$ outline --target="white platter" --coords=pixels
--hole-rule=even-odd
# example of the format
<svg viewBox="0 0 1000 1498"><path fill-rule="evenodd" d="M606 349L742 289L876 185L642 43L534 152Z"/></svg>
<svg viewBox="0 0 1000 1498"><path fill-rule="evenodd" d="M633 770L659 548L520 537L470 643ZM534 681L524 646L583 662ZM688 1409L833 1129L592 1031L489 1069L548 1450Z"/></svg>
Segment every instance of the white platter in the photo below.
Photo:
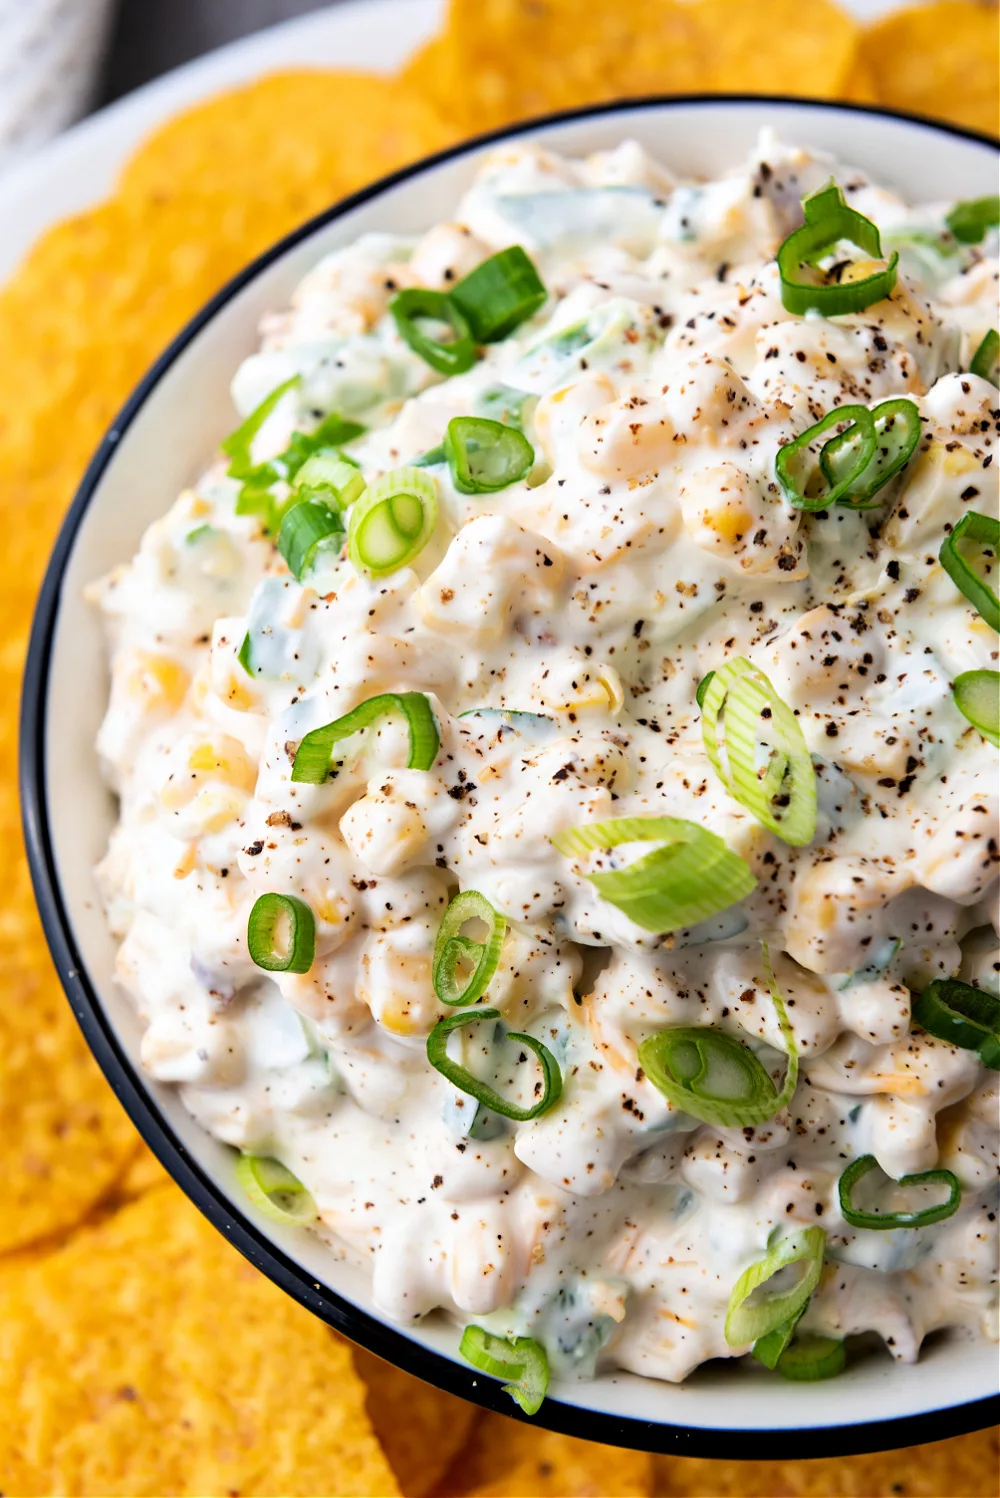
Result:
<svg viewBox="0 0 1000 1498"><path fill-rule="evenodd" d="M358 1341L440 1386L509 1412L507 1398L457 1359L455 1329L437 1317L405 1330L389 1325L373 1305L369 1280L305 1232L271 1225L246 1202L233 1181L233 1154L204 1133L185 1112L175 1091L144 1079L138 1060L140 1019L113 981L114 945L97 902L91 870L104 848L115 814L98 772L93 742L107 696L103 642L97 622L83 600L83 585L133 553L142 532L194 475L231 420L227 385L234 366L254 345L260 312L284 304L303 271L324 253L373 228L417 231L444 216L472 176L476 147L458 149L325 215L237 279L181 337L140 387L102 446L67 519L46 578L32 636L23 707L21 755L26 838L42 915L64 985L88 1039L133 1118L189 1195L244 1253L299 1299ZM900 1367L883 1353L859 1361L835 1384L776 1385L759 1369L715 1362L680 1387L620 1374L554 1388L536 1423L607 1441L704 1455L812 1456L931 1440L990 1422L997 1381L997 1348L950 1335L932 1339L918 1364ZM995 186L996 154L987 143L940 127L845 107L788 102L707 100L624 106L536 126L525 132L570 154L583 154L633 136L682 173L717 173L765 123L800 143L833 152L916 200L988 194Z"/></svg>

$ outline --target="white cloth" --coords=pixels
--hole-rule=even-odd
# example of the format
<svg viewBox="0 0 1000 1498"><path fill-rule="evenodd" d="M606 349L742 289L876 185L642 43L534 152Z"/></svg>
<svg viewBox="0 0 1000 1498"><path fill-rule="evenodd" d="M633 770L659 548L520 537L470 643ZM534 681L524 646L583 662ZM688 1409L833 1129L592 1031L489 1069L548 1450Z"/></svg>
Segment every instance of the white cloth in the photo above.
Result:
<svg viewBox="0 0 1000 1498"><path fill-rule="evenodd" d="M85 112L91 101L112 8L112 0L0 0L0 169L44 142Z"/></svg>

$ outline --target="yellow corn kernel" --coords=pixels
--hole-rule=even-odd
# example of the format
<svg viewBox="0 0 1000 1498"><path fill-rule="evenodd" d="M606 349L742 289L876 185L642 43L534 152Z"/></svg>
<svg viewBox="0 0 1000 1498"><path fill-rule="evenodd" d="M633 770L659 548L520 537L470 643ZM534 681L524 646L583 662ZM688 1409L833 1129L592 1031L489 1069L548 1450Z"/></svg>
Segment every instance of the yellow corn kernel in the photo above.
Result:
<svg viewBox="0 0 1000 1498"><path fill-rule="evenodd" d="M233 789L220 787L203 787L192 800L184 818L185 829L191 832L200 834L217 832L242 815L244 808L244 798Z"/></svg>
<svg viewBox="0 0 1000 1498"><path fill-rule="evenodd" d="M214 740L205 741L196 746L188 757L188 767L194 771L204 772L214 778L250 793L256 784L257 770L239 741L229 736L222 736Z"/></svg>
<svg viewBox="0 0 1000 1498"><path fill-rule="evenodd" d="M177 709L182 702L190 684L190 675L181 663L166 655L158 655L148 651L138 650L134 653L127 677L128 692L149 709Z"/></svg>
<svg viewBox="0 0 1000 1498"><path fill-rule="evenodd" d="M316 915L322 920L331 925L338 925L342 917L341 907L336 900L323 897L313 902L313 908Z"/></svg>
<svg viewBox="0 0 1000 1498"><path fill-rule="evenodd" d="M840 284L862 280L887 268L887 262L883 259L869 259L865 258L855 262L845 269L840 278Z"/></svg>
<svg viewBox="0 0 1000 1498"><path fill-rule="evenodd" d="M186 490L179 496L178 508L186 517L195 520L200 520L212 515L212 505L193 490Z"/></svg>

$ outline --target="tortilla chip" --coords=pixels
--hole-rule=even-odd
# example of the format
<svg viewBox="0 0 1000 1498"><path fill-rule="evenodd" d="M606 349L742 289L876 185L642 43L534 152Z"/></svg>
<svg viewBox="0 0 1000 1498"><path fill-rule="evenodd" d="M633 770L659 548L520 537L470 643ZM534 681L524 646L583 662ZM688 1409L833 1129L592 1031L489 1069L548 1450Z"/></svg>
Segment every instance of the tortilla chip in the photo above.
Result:
<svg viewBox="0 0 1000 1498"><path fill-rule="evenodd" d="M0 822L8 849L17 851L0 924L0 962L4 976L0 1013L0 1175L5 1203L0 1214L0 1253L17 1250L77 1224L108 1190L134 1146L135 1132L87 1049L48 958L21 856L14 788L13 725L5 723L0 748ZM19 682L5 659L0 676L0 687L16 699Z"/></svg>
<svg viewBox="0 0 1000 1498"><path fill-rule="evenodd" d="M653 1491L653 1457L548 1432L498 1414L488 1413L474 1427L472 1438L452 1468L441 1490L444 1498L647 1498Z"/></svg>
<svg viewBox="0 0 1000 1498"><path fill-rule="evenodd" d="M147 140L122 172L119 190L124 197L164 201L179 192L223 196L228 205L267 203L272 210L282 205L300 221L334 203L340 197L413 160L443 147L454 137L430 103L394 79L373 73L301 71L274 73L237 90L222 93L170 120Z"/></svg>
<svg viewBox="0 0 1000 1498"><path fill-rule="evenodd" d="M619 97L655 92L693 91L704 85L710 41L692 19L692 6L665 0L632 0L631 4L594 5L590 0L450 0L446 29L411 60L402 76L432 99L440 111L467 131L491 129L515 120Z"/></svg>
<svg viewBox="0 0 1000 1498"><path fill-rule="evenodd" d="M367 1412L405 1498L424 1498L434 1491L469 1436L479 1411L475 1406L447 1394L400 1370L361 1348L352 1348L355 1367L367 1386Z"/></svg>
<svg viewBox="0 0 1000 1498"><path fill-rule="evenodd" d="M0 1275L0 1465L5 1491L25 1495L207 1495L398 1495L398 1488L364 1413L365 1388L353 1369L349 1347L244 1261L172 1185L153 1190L97 1228L82 1230L69 1245L35 1265Z"/></svg>
<svg viewBox="0 0 1000 1498"><path fill-rule="evenodd" d="M692 9L696 20L713 43L707 87L723 92L782 93L824 98L837 97L848 84L861 33L854 19L828 0L812 0L804 7L801 0L764 0L761 4L741 5L729 0L697 0Z"/></svg>
<svg viewBox="0 0 1000 1498"><path fill-rule="evenodd" d="M893 11L867 31L863 55L873 75L880 100L891 106L937 117L995 135L1000 127L1000 19L995 5L974 0L938 0Z"/></svg>
<svg viewBox="0 0 1000 1498"><path fill-rule="evenodd" d="M120 1177L114 1183L105 1207L116 1209L155 1188L168 1182L170 1178L157 1158L144 1141L139 1140L134 1153Z"/></svg>
<svg viewBox="0 0 1000 1498"><path fill-rule="evenodd" d="M774 1461L744 1462L659 1456L655 1458L656 1494L680 1498L785 1498L996 1498L998 1465L998 1432L985 1432L897 1451L808 1461Z"/></svg>

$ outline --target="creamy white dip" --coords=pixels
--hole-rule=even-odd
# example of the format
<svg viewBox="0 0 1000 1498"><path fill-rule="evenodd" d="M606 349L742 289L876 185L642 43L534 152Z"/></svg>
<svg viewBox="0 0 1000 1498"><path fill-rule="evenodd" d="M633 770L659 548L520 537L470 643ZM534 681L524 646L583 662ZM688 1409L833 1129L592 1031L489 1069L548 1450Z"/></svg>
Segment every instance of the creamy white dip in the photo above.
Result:
<svg viewBox="0 0 1000 1498"><path fill-rule="evenodd" d="M453 217L416 240L372 234L320 261L235 375L232 395L241 417L296 374L253 442L260 463L336 409L368 429L347 448L368 481L439 446L451 417L481 413L484 393L501 384L538 397L520 413L537 458L529 477L494 494L457 493L446 462L426 467L440 505L435 534L411 566L373 581L334 548L298 583L255 516L235 513L240 485L217 460L146 534L137 555L93 589L109 631L113 687L98 749L121 814L97 877L119 948L118 977L146 1022L141 1061L221 1141L283 1162L313 1195L330 1252L370 1262L377 1306L403 1324L433 1311L541 1341L557 1376L591 1377L598 1365L679 1381L708 1358L739 1354L722 1330L733 1284L785 1231L823 1227L826 1265L802 1326L835 1337L872 1330L905 1362L939 1326L996 1335L998 1076L967 1051L911 1026L911 995L953 974L996 994L997 752L955 707L951 682L962 671L997 668L997 637L938 564L940 542L966 509L996 515L998 389L964 370L997 313L997 231L978 246L932 245L950 204L910 206L860 173L765 136L744 165L713 182L681 183L633 143L579 162L518 144L492 152ZM447 1010L435 997L430 962L443 912L457 889L479 891L507 921L507 938L486 998L510 1028L545 1040L563 1072L562 1098L540 1117L469 1136L475 1104L427 1063L426 1036ZM559 854L550 837L596 819L653 815L686 818L720 835L758 877L750 897L693 929L651 934L597 894L584 861ZM695 690L704 675L735 655L750 658L796 715L816 767L819 823L809 846L788 847L730 795L706 757ZM791 1105L757 1128L716 1128L675 1109L637 1067L637 1044L666 1025L708 1025L746 1041L780 1086L786 1051L763 975L762 937L788 1007L802 1069ZM776 452L835 406L903 395L920 409L921 444L874 510L796 510L775 483ZM525 247L550 295L540 311L451 380L436 374L400 337L387 305L401 286L447 289L496 249ZM801 198L833 177L903 258L892 297L836 318L785 312L774 255L801 218ZM408 769L405 723L385 718L326 785L293 784L290 765L301 737L379 692L428 693L442 742L431 770ZM953 1170L963 1189L957 1213L923 1229L855 1230L842 1218L836 1185L848 1162L869 1153L893 1179L937 1167ZM316 957L308 972L265 975L247 954L248 912L267 891L299 896L315 913ZM530 1098L535 1062L515 1055L500 1084ZM462 715L475 708L538 713L545 723ZM469 1063L491 1046L475 1028L462 1032ZM254 673L237 660L249 633Z"/></svg>

